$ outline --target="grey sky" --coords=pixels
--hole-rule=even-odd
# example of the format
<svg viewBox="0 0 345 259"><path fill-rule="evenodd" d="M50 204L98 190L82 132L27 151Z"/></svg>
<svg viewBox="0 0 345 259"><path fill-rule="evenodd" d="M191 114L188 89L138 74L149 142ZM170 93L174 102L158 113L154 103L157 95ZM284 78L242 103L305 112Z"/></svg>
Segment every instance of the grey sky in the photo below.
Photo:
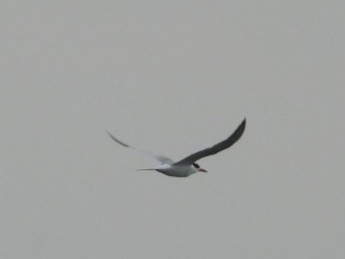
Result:
<svg viewBox="0 0 345 259"><path fill-rule="evenodd" d="M0 11L0 104L1 179L0 184L0 257L8 259L29 258L281 258L345 258L345 178L344 174L345 128L344 112L345 24L344 1L185 1L2 1ZM245 116L248 127L241 140L231 148L217 155L199 161L209 174L196 174L186 179L175 179L153 172L135 172L137 168L151 167L157 162L115 144L105 133L106 129L129 144L161 153L176 159L213 144L231 134Z"/></svg>

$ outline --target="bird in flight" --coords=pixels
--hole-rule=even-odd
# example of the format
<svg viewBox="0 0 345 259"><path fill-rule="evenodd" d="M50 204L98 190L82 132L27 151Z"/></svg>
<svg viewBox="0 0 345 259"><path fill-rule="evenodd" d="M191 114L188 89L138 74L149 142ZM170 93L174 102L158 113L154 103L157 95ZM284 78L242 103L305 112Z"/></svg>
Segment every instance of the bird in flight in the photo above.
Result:
<svg viewBox="0 0 345 259"><path fill-rule="evenodd" d="M130 146L121 141L114 137L111 133L107 131L108 135L116 142L121 145L125 147L133 149L141 153L152 156L162 164L160 164L154 168L146 169L139 169L137 170L153 171L157 171L166 175L176 177L187 177L197 172L208 172L199 166L196 161L207 156L213 155L232 146L242 135L245 129L246 124L246 120L245 118L235 131L226 139L210 147L194 153L188 156L177 162L176 162L169 158L164 156Z"/></svg>

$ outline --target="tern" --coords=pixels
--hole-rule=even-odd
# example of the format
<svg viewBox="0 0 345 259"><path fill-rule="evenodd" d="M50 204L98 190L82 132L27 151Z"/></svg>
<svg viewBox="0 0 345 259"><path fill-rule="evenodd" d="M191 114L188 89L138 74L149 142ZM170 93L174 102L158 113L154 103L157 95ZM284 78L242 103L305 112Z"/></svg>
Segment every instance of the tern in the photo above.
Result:
<svg viewBox="0 0 345 259"><path fill-rule="evenodd" d="M168 176L177 177L187 177L197 172L208 172L199 166L196 161L200 159L217 153L228 148L238 141L242 135L245 129L246 124L246 120L245 118L235 131L226 139L210 147L194 153L188 156L177 162L175 162L171 159L165 156L157 154L144 150L133 147L125 143L114 137L111 133L107 131L108 135L116 142L124 147L133 149L141 153L152 156L162 164L160 164L154 168L144 169L137 169L143 171L157 171L164 174Z"/></svg>

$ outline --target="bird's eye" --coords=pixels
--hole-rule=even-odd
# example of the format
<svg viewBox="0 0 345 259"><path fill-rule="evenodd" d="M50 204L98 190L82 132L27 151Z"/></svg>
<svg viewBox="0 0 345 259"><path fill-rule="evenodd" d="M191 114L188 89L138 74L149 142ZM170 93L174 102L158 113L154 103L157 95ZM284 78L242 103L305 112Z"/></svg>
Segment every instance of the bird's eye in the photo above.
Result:
<svg viewBox="0 0 345 259"><path fill-rule="evenodd" d="M198 169L199 168L201 167L196 163L193 163L193 166Z"/></svg>

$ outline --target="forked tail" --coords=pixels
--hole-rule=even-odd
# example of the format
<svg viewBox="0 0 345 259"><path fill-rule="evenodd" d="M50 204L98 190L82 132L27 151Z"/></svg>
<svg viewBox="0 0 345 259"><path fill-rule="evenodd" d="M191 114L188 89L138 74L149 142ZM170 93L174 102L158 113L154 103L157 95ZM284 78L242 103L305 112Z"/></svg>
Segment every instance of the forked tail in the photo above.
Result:
<svg viewBox="0 0 345 259"><path fill-rule="evenodd" d="M155 171L155 169L138 169L135 171Z"/></svg>

